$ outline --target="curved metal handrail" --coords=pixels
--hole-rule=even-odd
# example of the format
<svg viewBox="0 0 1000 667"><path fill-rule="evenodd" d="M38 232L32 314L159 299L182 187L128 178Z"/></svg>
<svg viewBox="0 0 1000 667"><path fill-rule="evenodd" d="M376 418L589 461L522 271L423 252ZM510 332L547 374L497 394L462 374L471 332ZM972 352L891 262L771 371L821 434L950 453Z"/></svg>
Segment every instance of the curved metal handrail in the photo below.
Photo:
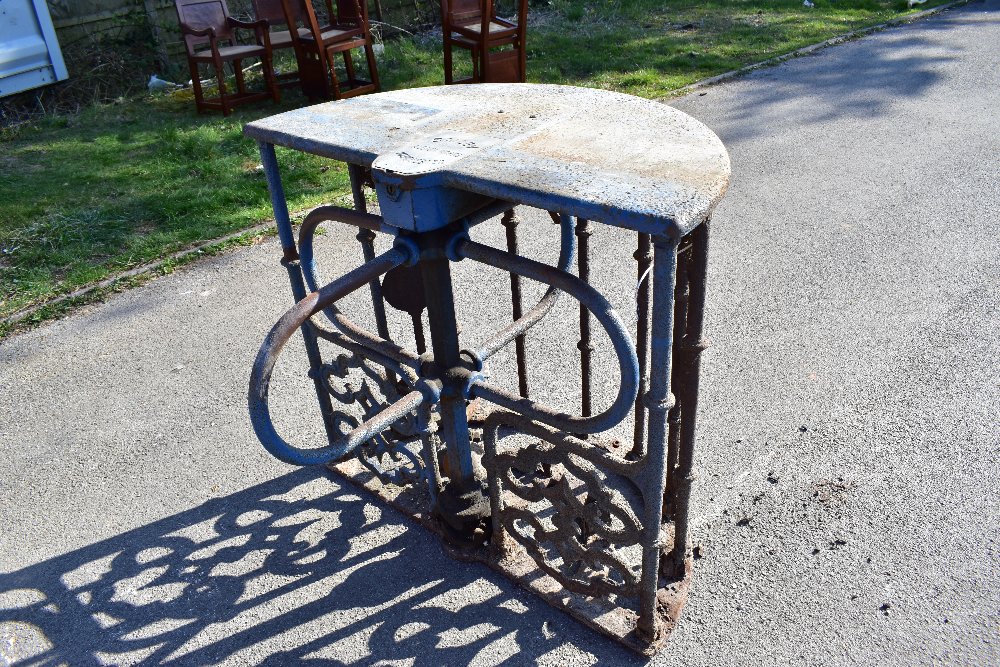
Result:
<svg viewBox="0 0 1000 667"><path fill-rule="evenodd" d="M305 297L285 313L268 333L257 354L249 382L248 399L251 422L258 439L271 454L282 461L298 465L324 464L344 456L422 404L426 399L421 390L413 390L361 425L324 447L305 449L290 444L277 433L270 415L268 396L269 385L277 358L292 335L316 313L392 269L413 259L412 254L407 248L395 247Z"/></svg>
<svg viewBox="0 0 1000 667"><path fill-rule="evenodd" d="M319 279L313 247L313 242L315 231L319 224L326 221L339 222L374 231L379 231L394 235L399 231L394 228L384 225L380 216L337 206L327 205L315 208L306 215L299 232L299 249L300 261L305 281L310 290L314 291L318 290ZM348 338L393 360L398 364L417 370L421 366L419 356L392 342L384 339L358 325L332 303L321 310L327 319ZM319 323L313 318L310 323L315 328ZM323 329L318 329L317 333L322 335Z"/></svg>
<svg viewBox="0 0 1000 667"><path fill-rule="evenodd" d="M260 441L271 454L284 461L300 465L325 463L342 457L425 402L438 400L438 388L433 380L420 377L421 357L357 326L337 309L334 303L396 267L416 261L416 249L397 240L396 247L312 293L293 306L273 327L259 350L251 376L248 398L252 425ZM290 444L278 434L269 415L268 394L271 375L281 350L297 329L304 325L311 326L317 335L348 349L363 351L371 360L408 379L416 388L358 427L324 447L305 449ZM592 287L567 271L575 252L574 220L562 215L560 263L555 267L477 243L459 233L452 244L457 258L467 258L547 284L549 288L536 305L523 316L489 337L478 353L482 361L542 319L553 307L561 291L571 295L593 314L609 336L617 356L621 380L617 397L605 411L591 416L568 415L528 399L516 396L484 380L476 373L469 373L469 396L481 398L560 430L576 433L595 433L608 430L622 421L630 411L637 396L639 369L635 350L625 325L607 300ZM300 239L303 265L314 286L316 277L311 241L317 224L325 220L341 221L367 228L378 222L378 217L336 207L320 207L308 215ZM322 310L341 331L332 330L313 317Z"/></svg>
<svg viewBox="0 0 1000 667"><path fill-rule="evenodd" d="M632 409L638 392L639 372L637 356L626 326L606 298L589 285L571 274L548 265L465 239L458 242L456 249L458 255L547 284L572 296L591 312L608 334L618 358L621 381L618 394L612 404L603 412L589 417L568 415L551 409L526 398L521 398L482 380L472 380L470 392L472 396L484 399L557 429L575 433L595 433L605 431L620 423Z"/></svg>
<svg viewBox="0 0 1000 667"><path fill-rule="evenodd" d="M532 327L549 312L559 299L560 290L551 286L534 307L529 310L520 318L489 337L474 354L481 363ZM574 232L576 221L574 217L559 213L560 233L560 253L556 268L562 271L568 271L573 261L576 248Z"/></svg>

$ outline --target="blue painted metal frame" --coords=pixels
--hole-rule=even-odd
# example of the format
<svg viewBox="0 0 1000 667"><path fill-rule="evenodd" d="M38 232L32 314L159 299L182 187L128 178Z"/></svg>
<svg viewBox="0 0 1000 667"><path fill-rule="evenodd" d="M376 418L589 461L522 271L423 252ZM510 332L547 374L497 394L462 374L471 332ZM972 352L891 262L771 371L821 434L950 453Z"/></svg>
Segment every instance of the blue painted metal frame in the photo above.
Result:
<svg viewBox="0 0 1000 667"><path fill-rule="evenodd" d="M429 496L444 535L468 548L490 538L498 554L508 553L512 536L542 571L575 593L637 599L634 612L624 612L622 623L599 619L560 598L548 598L595 627L644 652L654 650L669 631L685 598L691 563L686 552L697 396L698 356L705 347L701 334L707 260L708 216L724 189L717 175L708 180L699 219L687 208L685 222L657 227L645 212L603 221L639 230L638 354L628 329L607 300L587 282L587 222L567 213L553 215L560 225L560 256L554 267L469 240L468 229L512 209L524 187L488 186L478 175L474 189L466 190L458 161L477 158L494 143L463 137L422 138L408 149L376 158L350 151L336 155L348 159L355 209L323 206L306 215L296 244L278 168L271 135L294 148L309 150L315 145L286 132L249 130L257 137L295 305L278 321L261 346L250 378L249 405L253 427L267 450L282 460L301 465L336 462L386 437L399 423L420 420ZM489 383L482 370L487 359L543 320L563 292L580 303L583 370L583 415L569 415ZM460 348L451 279L451 263L466 260L482 263L549 286L539 303L493 334L476 350ZM302 334L327 433L327 445L302 449L283 440L272 425L268 402L269 377L281 350L297 329ZM398 398L346 431L336 415L318 342L322 338L382 369L382 382L399 387ZM419 355L390 341L380 277L402 265L420 268L433 350ZM322 286L313 247L315 229L326 220L357 226L365 263L336 280ZM597 414L589 414L590 316L606 331L621 373L618 393L611 405ZM367 284L370 289L378 333L363 330L336 307L339 299ZM635 443L627 454L612 452L590 437L620 424L635 410ZM473 400L499 406L480 424L485 450L481 467L474 456L468 410ZM558 519L550 531L522 506L508 505L505 493L528 503L547 501ZM550 198L534 184L530 203L554 209L572 209L564 192L554 192ZM510 431L540 438L539 444L512 450L501 442ZM369 167L381 215L368 214L363 189ZM393 249L376 256L373 242L376 231L394 236ZM640 546L638 564L629 566L614 549ZM580 238L580 278L568 273ZM567 476L583 481L580 487L567 486ZM524 519L534 526L526 533L521 529ZM520 581L530 589L537 576ZM320 152L340 150L328 142ZM579 209L594 213L593 203Z"/></svg>

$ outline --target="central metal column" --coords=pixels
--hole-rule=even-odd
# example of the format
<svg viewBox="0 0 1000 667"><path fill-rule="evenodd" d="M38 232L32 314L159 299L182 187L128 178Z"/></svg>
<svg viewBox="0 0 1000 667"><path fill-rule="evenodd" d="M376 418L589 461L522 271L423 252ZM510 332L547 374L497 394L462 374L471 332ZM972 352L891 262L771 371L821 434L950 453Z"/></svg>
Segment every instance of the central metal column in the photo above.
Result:
<svg viewBox="0 0 1000 667"><path fill-rule="evenodd" d="M417 242L421 249L420 269L426 298L434 364L433 374L441 379L443 385L439 404L440 420L439 434L444 443L445 453L442 470L448 481L439 494L435 511L451 541L462 547L483 542L488 536L489 503L483 487L484 481L476 478L472 455L466 409L466 377L464 372L469 366L463 363L459 342L459 328L456 316L449 260L444 251L444 243L452 234L444 229L418 235Z"/></svg>

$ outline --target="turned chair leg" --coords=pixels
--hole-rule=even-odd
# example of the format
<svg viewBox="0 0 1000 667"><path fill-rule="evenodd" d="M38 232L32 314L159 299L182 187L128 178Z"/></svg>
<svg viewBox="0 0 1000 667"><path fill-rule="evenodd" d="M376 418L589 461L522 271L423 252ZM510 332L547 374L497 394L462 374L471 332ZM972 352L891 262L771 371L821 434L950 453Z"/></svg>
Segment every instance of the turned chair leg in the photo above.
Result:
<svg viewBox="0 0 1000 667"><path fill-rule="evenodd" d="M373 85L376 92L379 90L379 83L376 59L371 41L365 44L365 52L369 70L370 80Z"/></svg>
<svg viewBox="0 0 1000 667"><path fill-rule="evenodd" d="M351 52L348 50L343 52L343 54L345 65L345 70L347 78L347 84L353 88L357 86L357 80L354 67L353 60L351 56Z"/></svg>
<svg viewBox="0 0 1000 667"><path fill-rule="evenodd" d="M232 110L230 106L228 98L226 94L224 64L220 59L214 59L214 63L219 90L218 92L220 103L224 116L229 116Z"/></svg>
<svg viewBox="0 0 1000 667"><path fill-rule="evenodd" d="M333 55L324 49L320 49L318 56L319 71L323 74L318 78L322 81L323 92L322 99L339 99L339 82L337 81L335 69L335 59Z"/></svg>
<svg viewBox="0 0 1000 667"><path fill-rule="evenodd" d="M327 52L326 64L329 74L329 80L332 85L333 100L337 100L341 99L341 93L339 81L336 72L335 54Z"/></svg>
<svg viewBox="0 0 1000 667"><path fill-rule="evenodd" d="M519 52L519 81L523 83L526 82L526 49L523 41L519 41L517 45Z"/></svg>
<svg viewBox="0 0 1000 667"><path fill-rule="evenodd" d="M197 63L193 61L189 61L189 67L192 79L192 85L194 93L196 105L196 109L198 113L202 113L205 111L204 104L204 95L202 87Z"/></svg>
<svg viewBox="0 0 1000 667"><path fill-rule="evenodd" d="M486 82L490 81L490 50L488 46L485 46L479 50L479 69L480 75L478 79L475 79L479 82Z"/></svg>
<svg viewBox="0 0 1000 667"><path fill-rule="evenodd" d="M233 60L232 65L237 85L237 92L241 95L245 95L247 91L246 90L244 75L242 67L242 60Z"/></svg>
<svg viewBox="0 0 1000 667"><path fill-rule="evenodd" d="M275 103L280 103L280 89L278 84L277 77L274 71L272 59L269 54L262 58L262 67L264 71L265 82L271 94L272 98Z"/></svg>
<svg viewBox="0 0 1000 667"><path fill-rule="evenodd" d="M444 46L444 68L445 84L449 85L453 83L453 60L451 44L446 35Z"/></svg>

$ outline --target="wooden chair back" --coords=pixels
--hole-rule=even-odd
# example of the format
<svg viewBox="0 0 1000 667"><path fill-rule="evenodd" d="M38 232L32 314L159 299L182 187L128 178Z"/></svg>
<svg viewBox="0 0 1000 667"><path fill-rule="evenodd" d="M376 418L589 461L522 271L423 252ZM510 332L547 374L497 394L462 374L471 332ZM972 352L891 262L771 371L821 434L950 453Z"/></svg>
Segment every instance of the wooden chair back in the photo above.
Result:
<svg viewBox="0 0 1000 667"><path fill-rule="evenodd" d="M305 27L318 36L321 27L313 6L311 0L277 0L278 4L282 6L286 23L291 31L294 39L296 32L295 28L300 27Z"/></svg>
<svg viewBox="0 0 1000 667"><path fill-rule="evenodd" d="M233 29L228 20L230 16L226 0L175 0L175 6L180 22L196 30L210 28L214 31L216 39L223 40L233 40ZM183 36L189 53L193 53L197 45L207 43L211 40L206 36L198 36L187 34Z"/></svg>
<svg viewBox="0 0 1000 667"><path fill-rule="evenodd" d="M259 20L264 20L268 22L270 28L286 25L286 20L282 0L252 0L252 4L256 18Z"/></svg>
<svg viewBox="0 0 1000 667"><path fill-rule="evenodd" d="M358 27L367 26L368 22L368 13L367 0L336 0L336 23L340 25L350 24ZM333 9L331 1L327 0L328 8ZM334 22L334 18L331 13L331 22Z"/></svg>
<svg viewBox="0 0 1000 667"><path fill-rule="evenodd" d="M442 14L448 26L457 25L466 25L480 21L483 15L483 4L482 0L441 0L442 6Z"/></svg>

